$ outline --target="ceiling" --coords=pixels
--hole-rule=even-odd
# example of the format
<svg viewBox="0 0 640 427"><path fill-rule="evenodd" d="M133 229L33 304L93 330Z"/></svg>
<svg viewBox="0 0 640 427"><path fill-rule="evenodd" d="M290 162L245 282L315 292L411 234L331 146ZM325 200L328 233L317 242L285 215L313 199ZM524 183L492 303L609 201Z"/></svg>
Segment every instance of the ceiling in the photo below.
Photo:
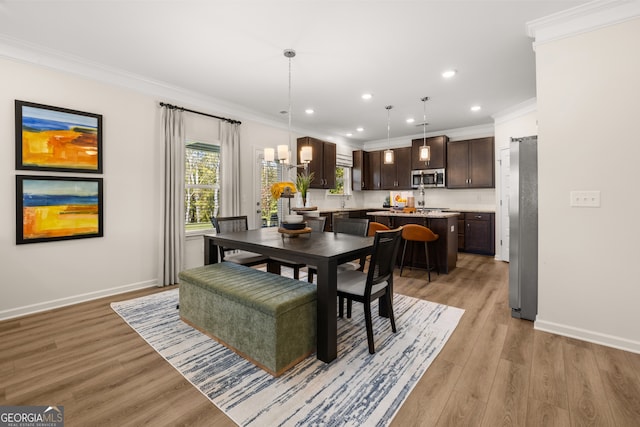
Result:
<svg viewBox="0 0 640 427"><path fill-rule="evenodd" d="M0 40L15 42L123 72L215 100L215 105L228 107L227 111L207 111L216 114L238 111L286 124L288 104L288 60L283 54L284 49L296 49L297 55L292 60L292 120L294 129L313 132L315 136L345 140L356 144L387 139L387 105L394 105L390 112L390 138L422 134L423 96L431 97L426 106L427 133L493 123L492 115L535 97L535 61L531 38L527 36L525 23L587 2L583 1L367 1L363 0L231 1L96 1L58 1L0 0ZM445 69L457 69L456 77L446 80L440 75ZM360 98L365 91L374 95L368 102ZM469 111L472 105L481 105L481 111ZM305 115L305 108L314 108L314 115ZM414 124L405 123L408 117L416 118Z"/></svg>

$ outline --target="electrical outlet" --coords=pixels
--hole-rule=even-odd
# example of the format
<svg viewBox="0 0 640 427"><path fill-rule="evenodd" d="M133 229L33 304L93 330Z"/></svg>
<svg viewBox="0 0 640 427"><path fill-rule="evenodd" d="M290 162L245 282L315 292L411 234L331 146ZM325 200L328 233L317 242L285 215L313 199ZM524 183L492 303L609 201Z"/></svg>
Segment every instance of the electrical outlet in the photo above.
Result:
<svg viewBox="0 0 640 427"><path fill-rule="evenodd" d="M570 206L575 207L600 207L600 191L570 191Z"/></svg>

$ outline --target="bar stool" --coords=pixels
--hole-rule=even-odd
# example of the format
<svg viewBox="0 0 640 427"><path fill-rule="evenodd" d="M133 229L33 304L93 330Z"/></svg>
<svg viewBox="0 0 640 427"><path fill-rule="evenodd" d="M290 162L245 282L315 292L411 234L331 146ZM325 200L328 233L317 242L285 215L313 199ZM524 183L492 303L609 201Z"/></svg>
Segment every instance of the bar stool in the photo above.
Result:
<svg viewBox="0 0 640 427"><path fill-rule="evenodd" d="M431 231L430 229L424 226L416 224L406 224L403 228L402 236L405 241L402 254L401 262L400 277L402 272L405 255L407 244L407 242L424 242L426 257L428 280L430 283L430 273L432 269L438 272L439 264L437 258L437 251L436 254L436 264L438 268L431 265L429 259L429 243L432 243L438 240L439 236ZM412 259L413 257L413 248L412 250Z"/></svg>

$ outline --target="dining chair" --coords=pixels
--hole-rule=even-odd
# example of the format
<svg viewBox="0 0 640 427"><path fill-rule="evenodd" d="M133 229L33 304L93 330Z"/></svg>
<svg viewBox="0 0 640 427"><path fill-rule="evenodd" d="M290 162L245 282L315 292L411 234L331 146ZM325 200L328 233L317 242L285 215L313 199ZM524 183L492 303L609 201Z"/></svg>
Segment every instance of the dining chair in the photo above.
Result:
<svg viewBox="0 0 640 427"><path fill-rule="evenodd" d="M382 297L381 303L387 304L387 310L393 333L397 332L394 318L392 297L393 289L393 274L396 259L402 237L402 227L393 230L377 231L374 238L373 251L367 272L352 270L339 272L337 276L337 293L339 300L339 317L343 317L343 311L344 299L363 303L368 344L370 355L375 353L371 312L371 302ZM348 319L351 313L347 311Z"/></svg>
<svg viewBox="0 0 640 427"><path fill-rule="evenodd" d="M246 266L252 266L267 263L269 259L267 256L251 252L234 249L226 249L221 246L219 248L220 260L234 263ZM217 217L212 218L211 220L217 234L222 234L239 231L244 231L248 230L248 222L246 214L245 216Z"/></svg>
<svg viewBox="0 0 640 427"><path fill-rule="evenodd" d="M293 276L295 279L299 279L299 275L300 269L308 265L280 258L273 258L272 256L271 261L280 264L280 266L284 266L293 269ZM306 221L308 227L311 228L311 232L323 232L325 227L326 217L312 217L304 216L304 220ZM314 268L313 266L308 268Z"/></svg>
<svg viewBox="0 0 640 427"><path fill-rule="evenodd" d="M338 217L334 219L332 228L334 233L343 233L362 236L367 236L370 219L366 218L344 218Z"/></svg>
<svg viewBox="0 0 640 427"><path fill-rule="evenodd" d="M369 222L369 218L334 218L333 223L333 233L342 233L363 236L367 236ZM360 264L354 260L338 265L338 271L347 270L355 270L359 268ZM308 270L308 282L312 283L313 281L314 274L317 274L317 270L313 267L309 265Z"/></svg>

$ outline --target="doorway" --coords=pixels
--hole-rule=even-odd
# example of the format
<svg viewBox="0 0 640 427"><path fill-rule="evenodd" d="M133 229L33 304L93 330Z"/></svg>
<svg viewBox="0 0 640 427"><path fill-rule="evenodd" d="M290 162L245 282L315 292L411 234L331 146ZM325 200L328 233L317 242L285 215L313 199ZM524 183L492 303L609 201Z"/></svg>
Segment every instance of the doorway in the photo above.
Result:
<svg viewBox="0 0 640 427"><path fill-rule="evenodd" d="M254 192L254 197L256 209L255 211L256 217L255 219L257 227L272 227L278 225L279 217L279 201L271 196L271 186L275 183L281 181L281 168L277 162L273 161L264 161L263 149L255 149L255 169L257 172L256 186Z"/></svg>
<svg viewBox="0 0 640 427"><path fill-rule="evenodd" d="M510 225L509 220L509 205L510 183L510 150L508 147L500 150L500 213L500 256L503 261L509 262L509 229Z"/></svg>

